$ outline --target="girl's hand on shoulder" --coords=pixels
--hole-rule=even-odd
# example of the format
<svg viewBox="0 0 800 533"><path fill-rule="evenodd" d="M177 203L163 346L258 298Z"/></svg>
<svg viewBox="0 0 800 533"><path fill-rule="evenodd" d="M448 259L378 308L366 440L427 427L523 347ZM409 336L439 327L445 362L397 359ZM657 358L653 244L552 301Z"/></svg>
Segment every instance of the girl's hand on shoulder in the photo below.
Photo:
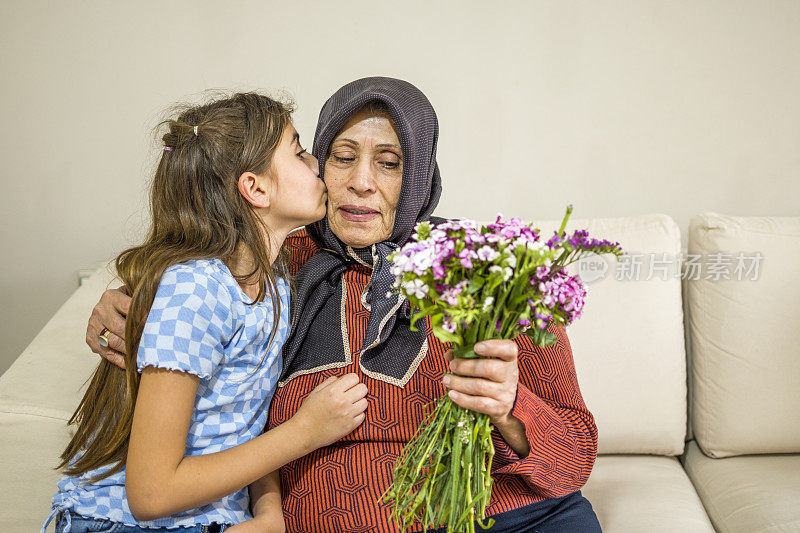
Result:
<svg viewBox="0 0 800 533"><path fill-rule="evenodd" d="M234 533L285 533L286 529L282 514L280 516L266 515L259 515L254 518L235 525L229 528L225 529L225 532Z"/></svg>
<svg viewBox="0 0 800 533"><path fill-rule="evenodd" d="M368 402L366 398L367 388L359 379L357 375L352 373L338 378L332 375L313 390L304 401L301 407L292 419L300 424L303 431L313 449L328 445L338 440L351 432L363 423Z"/></svg>

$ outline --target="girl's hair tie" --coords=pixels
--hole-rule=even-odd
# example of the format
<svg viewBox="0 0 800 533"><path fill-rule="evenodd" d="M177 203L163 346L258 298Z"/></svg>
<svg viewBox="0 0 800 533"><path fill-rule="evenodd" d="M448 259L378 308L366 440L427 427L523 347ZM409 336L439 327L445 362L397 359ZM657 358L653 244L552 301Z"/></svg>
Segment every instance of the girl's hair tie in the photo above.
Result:
<svg viewBox="0 0 800 533"><path fill-rule="evenodd" d="M172 151L172 147L166 146L164 147L164 151L170 151L170 152Z"/></svg>
<svg viewBox="0 0 800 533"><path fill-rule="evenodd" d="M198 126L194 126L193 131L194 131L194 135L197 136L198 134Z"/></svg>

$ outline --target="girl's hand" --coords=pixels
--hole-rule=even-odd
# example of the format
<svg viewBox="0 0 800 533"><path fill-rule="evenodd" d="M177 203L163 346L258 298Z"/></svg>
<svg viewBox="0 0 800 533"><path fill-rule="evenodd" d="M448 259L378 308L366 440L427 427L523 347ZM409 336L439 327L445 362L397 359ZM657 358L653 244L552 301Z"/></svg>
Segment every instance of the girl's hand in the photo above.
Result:
<svg viewBox="0 0 800 533"><path fill-rule="evenodd" d="M224 530L227 532L234 533L285 533L286 529L282 514L280 516L260 515L254 518L235 525Z"/></svg>
<svg viewBox="0 0 800 533"><path fill-rule="evenodd" d="M365 411L368 405L366 398L367 388L359 379L356 374L351 373L339 378L332 376L328 378L313 390L304 401L301 407L292 419L301 425L301 430L308 438L312 450L331 444L349 433L362 424L365 418Z"/></svg>

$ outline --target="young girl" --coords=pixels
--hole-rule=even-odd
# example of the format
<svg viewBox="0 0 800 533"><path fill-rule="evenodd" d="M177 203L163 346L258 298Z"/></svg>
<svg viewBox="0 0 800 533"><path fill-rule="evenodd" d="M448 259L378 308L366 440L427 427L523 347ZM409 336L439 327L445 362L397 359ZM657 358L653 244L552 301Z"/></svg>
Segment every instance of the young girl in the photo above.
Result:
<svg viewBox="0 0 800 533"><path fill-rule="evenodd" d="M276 468L353 431L364 419L366 387L353 374L326 381L309 395L295 418L263 434L270 401L282 367L280 351L289 329L289 286L276 259L289 231L325 216L326 187L318 177L317 161L301 147L286 104L249 92L184 111L177 119L167 121L163 153L151 187L152 226L144 243L122 253L116 260L117 272L133 296L126 322L126 371L102 360L70 422L78 426L58 465L66 474L59 482L51 514L41 531L57 515L56 531L179 532L220 531L251 518L247 486L251 488L254 530L282 530L283 522Z"/></svg>

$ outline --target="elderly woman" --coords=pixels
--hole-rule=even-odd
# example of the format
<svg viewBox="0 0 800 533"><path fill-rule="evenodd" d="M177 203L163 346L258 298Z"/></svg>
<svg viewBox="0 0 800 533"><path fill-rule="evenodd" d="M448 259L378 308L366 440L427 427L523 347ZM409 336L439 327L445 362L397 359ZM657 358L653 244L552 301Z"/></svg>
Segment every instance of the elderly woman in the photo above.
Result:
<svg viewBox="0 0 800 533"><path fill-rule="evenodd" d="M589 502L578 492L589 476L596 455L597 429L578 388L568 337L562 328L550 327L558 340L552 347L534 347L524 335L512 341L486 341L475 346L481 360L453 360L447 347L427 329L410 330L408 301L390 291L392 280L386 256L409 239L417 222L431 219L442 189L436 158L438 122L430 102L414 85L392 78L365 78L345 85L326 102L319 116L313 153L325 165L319 170L329 190L327 218L290 236L286 241L297 290L292 332L285 346L282 378L270 408L270 425L274 427L290 419L310 392L327 377L356 373L369 390L366 421L350 435L283 467L280 473L284 515L288 531L340 532L349 531L398 531L380 497L392 481L392 465L423 419L423 406L447 392L458 405L492 416L494 449L492 502L486 513L496 520L491 531L600 531L599 525ZM112 290L106 293L91 317L86 338L94 351L113 359L114 351L97 345L97 333L104 327L122 333L125 296Z"/></svg>

